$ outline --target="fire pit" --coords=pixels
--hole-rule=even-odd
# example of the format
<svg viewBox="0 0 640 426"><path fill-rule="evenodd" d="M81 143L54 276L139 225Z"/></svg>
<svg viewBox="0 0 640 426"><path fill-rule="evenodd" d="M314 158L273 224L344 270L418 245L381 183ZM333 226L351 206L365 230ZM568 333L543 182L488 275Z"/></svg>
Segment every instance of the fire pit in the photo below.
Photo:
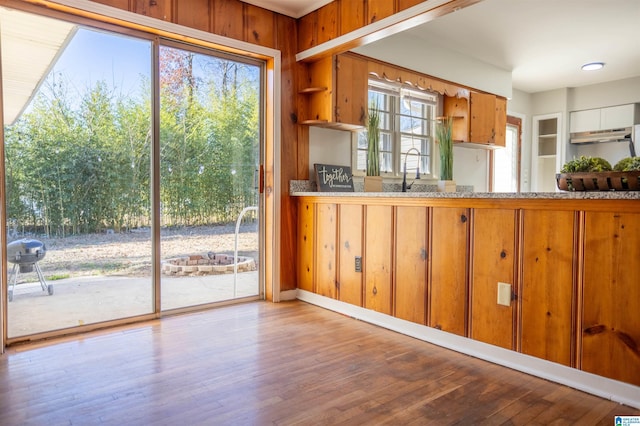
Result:
<svg viewBox="0 0 640 426"><path fill-rule="evenodd" d="M37 262L44 258L46 254L46 246L40 241L32 239L21 239L12 242L7 245L7 260L13 264L12 272L13 276L13 280L8 290L8 300L13 301L13 292L17 283L19 273L27 273L36 271L43 291L47 291L49 295L53 295L53 285L47 285L41 270Z"/></svg>
<svg viewBox="0 0 640 426"><path fill-rule="evenodd" d="M234 273L234 266L238 272L243 272L256 270L256 265L254 259L250 257L240 256L237 257L237 265L233 255L210 253L198 255L192 255L168 259L162 262L162 272L167 275L191 276Z"/></svg>

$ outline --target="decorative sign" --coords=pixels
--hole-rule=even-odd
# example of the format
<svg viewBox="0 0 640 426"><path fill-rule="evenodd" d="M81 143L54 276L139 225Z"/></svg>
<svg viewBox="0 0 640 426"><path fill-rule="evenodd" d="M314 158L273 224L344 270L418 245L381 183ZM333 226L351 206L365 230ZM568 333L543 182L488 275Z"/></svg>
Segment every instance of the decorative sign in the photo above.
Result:
<svg viewBox="0 0 640 426"><path fill-rule="evenodd" d="M318 164L314 164L317 186L317 190L320 192L353 192L354 190L351 168L347 166L332 165Z"/></svg>

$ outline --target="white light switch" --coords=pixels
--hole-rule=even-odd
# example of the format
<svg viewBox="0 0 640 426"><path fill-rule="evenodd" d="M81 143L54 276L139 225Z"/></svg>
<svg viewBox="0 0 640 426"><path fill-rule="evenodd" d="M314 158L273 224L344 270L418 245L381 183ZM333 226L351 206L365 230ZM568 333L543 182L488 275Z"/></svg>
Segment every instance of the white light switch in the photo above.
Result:
<svg viewBox="0 0 640 426"><path fill-rule="evenodd" d="M508 283L498 282L497 303L504 306L511 306L512 285Z"/></svg>

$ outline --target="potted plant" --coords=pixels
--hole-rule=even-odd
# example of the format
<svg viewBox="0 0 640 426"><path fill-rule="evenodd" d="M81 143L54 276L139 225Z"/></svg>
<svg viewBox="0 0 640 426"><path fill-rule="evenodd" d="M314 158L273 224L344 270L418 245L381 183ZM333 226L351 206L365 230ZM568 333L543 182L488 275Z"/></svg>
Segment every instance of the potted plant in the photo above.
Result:
<svg viewBox="0 0 640 426"><path fill-rule="evenodd" d="M439 146L440 168L440 179L438 183L438 192L456 192L456 186L453 180L453 142L452 138L453 124L453 117L440 117L436 124L436 138Z"/></svg>
<svg viewBox="0 0 640 426"><path fill-rule="evenodd" d="M369 107L366 130L367 134L367 151L366 174L364 181L364 190L367 192L382 192L382 178L380 174L379 132L380 126L380 114L377 106L372 103Z"/></svg>

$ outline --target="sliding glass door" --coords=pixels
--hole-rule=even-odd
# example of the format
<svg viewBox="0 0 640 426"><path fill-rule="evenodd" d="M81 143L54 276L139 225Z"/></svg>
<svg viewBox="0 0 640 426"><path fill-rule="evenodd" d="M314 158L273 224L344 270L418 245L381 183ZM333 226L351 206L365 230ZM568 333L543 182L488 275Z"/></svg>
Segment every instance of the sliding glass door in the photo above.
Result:
<svg viewBox="0 0 640 426"><path fill-rule="evenodd" d="M181 309L232 300L262 297L261 278L261 205L258 185L262 151L264 66L262 62L186 45L175 44L147 34L130 31L126 35L0 7L0 25L5 193L7 276L1 287L7 297L6 340L12 342L31 336L46 337L74 327L155 317L162 310Z"/></svg>
<svg viewBox="0 0 640 426"><path fill-rule="evenodd" d="M258 177L260 160L261 84L262 74L260 65L232 56L213 55L208 51L177 44L165 44L160 47L160 129L161 253L162 310L166 310L260 295L258 267L260 258L260 234Z"/></svg>

